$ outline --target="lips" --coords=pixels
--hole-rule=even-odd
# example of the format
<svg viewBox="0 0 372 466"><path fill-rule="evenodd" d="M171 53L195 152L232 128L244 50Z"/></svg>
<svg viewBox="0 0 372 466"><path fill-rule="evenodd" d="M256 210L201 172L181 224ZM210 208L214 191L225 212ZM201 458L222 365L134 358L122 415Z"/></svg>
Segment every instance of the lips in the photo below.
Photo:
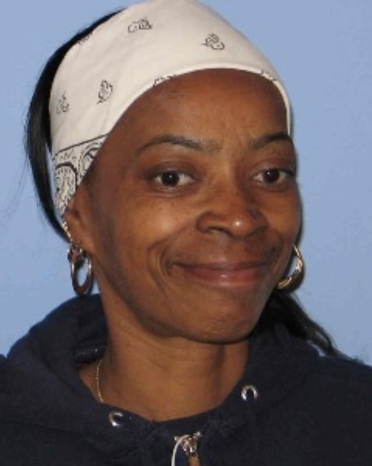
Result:
<svg viewBox="0 0 372 466"><path fill-rule="evenodd" d="M191 264L187 263L179 263L172 265L175 271L183 273L189 277L207 282L213 285L223 286L227 287L232 286L249 286L263 280L268 271L268 261L250 261L248 262L224 262L202 263L195 263Z"/></svg>

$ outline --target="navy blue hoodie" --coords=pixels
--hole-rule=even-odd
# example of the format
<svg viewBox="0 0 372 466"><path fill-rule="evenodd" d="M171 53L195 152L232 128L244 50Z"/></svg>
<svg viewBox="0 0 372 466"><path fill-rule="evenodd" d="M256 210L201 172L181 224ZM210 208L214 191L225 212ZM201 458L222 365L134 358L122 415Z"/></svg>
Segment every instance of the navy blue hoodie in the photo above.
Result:
<svg viewBox="0 0 372 466"><path fill-rule="evenodd" d="M170 466L176 436L199 433L198 452L201 466L337 466L372 466L372 369L347 359L322 357L311 345L290 335L285 327L279 325L256 336L251 340L250 359L243 377L221 406L212 411L189 418L160 423L152 422L112 406L98 403L78 377L79 364L93 362L103 355L107 338L107 332L99 297L77 298L61 306L35 327L13 347L8 356L0 358L0 466L99 466L108 465L143 466ZM180 447L176 457L176 465L187 466L188 459Z"/></svg>

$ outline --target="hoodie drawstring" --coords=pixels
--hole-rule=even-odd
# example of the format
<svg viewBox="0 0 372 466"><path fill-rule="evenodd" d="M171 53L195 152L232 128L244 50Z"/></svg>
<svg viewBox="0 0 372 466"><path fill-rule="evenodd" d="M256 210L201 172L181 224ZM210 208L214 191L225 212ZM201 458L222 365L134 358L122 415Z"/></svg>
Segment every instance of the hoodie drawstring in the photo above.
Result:
<svg viewBox="0 0 372 466"><path fill-rule="evenodd" d="M202 435L200 432L198 432L192 435L184 435L180 437L175 438L176 442L173 451L172 455L171 466L176 466L176 457L179 447L181 447L187 457L190 466L201 466L200 464L198 452L198 443Z"/></svg>

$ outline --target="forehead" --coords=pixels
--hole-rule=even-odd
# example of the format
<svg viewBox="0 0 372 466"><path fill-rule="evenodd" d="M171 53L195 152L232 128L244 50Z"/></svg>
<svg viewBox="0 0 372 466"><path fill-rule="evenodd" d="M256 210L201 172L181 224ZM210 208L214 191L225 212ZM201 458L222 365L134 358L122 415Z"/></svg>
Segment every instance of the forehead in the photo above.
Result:
<svg viewBox="0 0 372 466"><path fill-rule="evenodd" d="M211 130L219 124L228 124L244 127L258 125L276 126L283 131L287 131L287 113L285 104L279 91L274 84L261 76L249 72L233 70L205 70L191 73L171 79L149 90L133 103L120 119L118 126L122 128L126 126L141 128L145 133L166 126L175 128L181 125L194 128L202 125L204 131L210 128Z"/></svg>
<svg viewBox="0 0 372 466"><path fill-rule="evenodd" d="M211 153L237 154L247 149L261 147L260 141L280 140L274 136L281 135L280 141L288 140L286 106L276 86L264 78L248 72L232 70L210 70L190 73L167 81L145 93L133 103L120 119L106 140L94 164L94 173L106 179L114 180L138 164L144 158L137 156L146 148L153 148L158 155L166 143L176 147L179 152L181 147L194 149L194 153L198 153L202 150ZM183 140L182 144L174 143ZM146 155L152 154L150 149Z"/></svg>

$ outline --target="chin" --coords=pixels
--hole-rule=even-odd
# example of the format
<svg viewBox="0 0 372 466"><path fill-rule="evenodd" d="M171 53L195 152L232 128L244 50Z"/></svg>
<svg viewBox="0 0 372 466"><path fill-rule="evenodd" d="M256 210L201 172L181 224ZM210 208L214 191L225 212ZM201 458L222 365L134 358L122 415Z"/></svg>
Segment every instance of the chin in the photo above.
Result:
<svg viewBox="0 0 372 466"><path fill-rule="evenodd" d="M215 312L208 317L204 315L204 317L197 320L197 328L189 329L192 338L201 342L216 344L232 344L247 340L254 329L261 315L261 308L258 313L257 309L253 312L245 307L244 312L232 313L230 308L229 312L224 312L220 308L218 313Z"/></svg>

